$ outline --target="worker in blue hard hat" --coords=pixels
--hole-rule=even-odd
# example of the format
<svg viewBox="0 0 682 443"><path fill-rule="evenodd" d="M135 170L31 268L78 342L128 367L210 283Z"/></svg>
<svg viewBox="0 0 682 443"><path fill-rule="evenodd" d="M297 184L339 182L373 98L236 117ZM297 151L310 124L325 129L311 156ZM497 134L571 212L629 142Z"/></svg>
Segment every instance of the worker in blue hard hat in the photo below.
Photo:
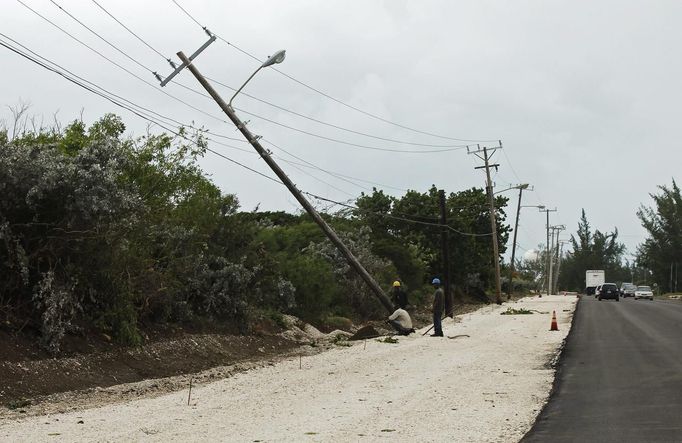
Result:
<svg viewBox="0 0 682 443"><path fill-rule="evenodd" d="M430 335L433 337L443 337L444 335L442 329L441 316L443 312L444 306L444 292L441 286L440 278L433 278L432 283L435 289L434 296L432 313L433 315L434 333Z"/></svg>

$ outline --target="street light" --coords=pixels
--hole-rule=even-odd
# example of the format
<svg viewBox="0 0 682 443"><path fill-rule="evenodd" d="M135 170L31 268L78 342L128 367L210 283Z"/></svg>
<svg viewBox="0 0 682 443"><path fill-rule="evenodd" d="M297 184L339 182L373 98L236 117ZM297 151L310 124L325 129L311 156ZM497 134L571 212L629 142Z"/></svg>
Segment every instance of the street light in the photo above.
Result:
<svg viewBox="0 0 682 443"><path fill-rule="evenodd" d="M523 184L515 185L499 191L493 192L494 195L497 194L510 190L515 189L524 190L528 189L530 185L526 183Z"/></svg>
<svg viewBox="0 0 682 443"><path fill-rule="evenodd" d="M232 102L239 93L254 76L263 68L271 66L283 62L285 58L286 52L285 50L280 50L268 58L244 83L235 93L230 100L228 104L229 107L232 108Z"/></svg>

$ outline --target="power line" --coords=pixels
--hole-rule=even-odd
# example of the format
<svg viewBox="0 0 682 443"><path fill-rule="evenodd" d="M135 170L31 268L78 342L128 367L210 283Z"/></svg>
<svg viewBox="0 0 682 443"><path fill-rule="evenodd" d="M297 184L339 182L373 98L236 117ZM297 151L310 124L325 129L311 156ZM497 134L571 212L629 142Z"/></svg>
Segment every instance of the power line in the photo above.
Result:
<svg viewBox="0 0 682 443"><path fill-rule="evenodd" d="M384 213L365 210L349 204L333 200L307 192L302 192L311 197L351 209L384 217L408 222L418 224L432 226L441 228L445 227L449 230L461 235L475 237L480 237L493 235L491 233L479 234L460 231L448 225L444 225L437 223L420 221L406 218Z"/></svg>
<svg viewBox="0 0 682 443"><path fill-rule="evenodd" d="M95 5L97 6L120 25L147 47L156 53L173 66L174 64L171 59L166 57L166 56L156 49L149 44L143 39L123 23L113 15L106 9L95 0L92 0Z"/></svg>
<svg viewBox="0 0 682 443"><path fill-rule="evenodd" d="M378 147L349 142L315 133L284 124L268 118L243 109L235 108L241 112L287 129L313 137L325 140L332 142L365 149L392 152L415 153L431 153L446 152L466 148L466 146L454 146L451 148L427 150L404 150ZM58 26L29 7L21 0L16 0L20 3L80 43L131 75L151 86L168 96L175 99L197 111L225 123L223 119L202 110L172 95L141 78L127 69L102 54L73 36ZM159 75L152 70L129 55L113 44L61 6L54 0L49 0L57 7L75 21L104 42L142 68L155 75ZM207 95L201 92L177 82L175 83L182 87L205 98L210 99Z"/></svg>
<svg viewBox="0 0 682 443"><path fill-rule="evenodd" d="M362 136L393 143L417 146L442 148L453 147L461 147L461 145L451 145L420 143L394 139L375 135L363 132L320 120L314 117L307 115L298 112L257 97L245 92L241 92L242 95L271 107L314 122L323 125L339 130ZM99 8L138 40L174 67L176 66L171 60L141 37L105 8L96 0L92 0ZM214 78L206 76L209 80L232 91L237 89ZM182 84L175 82L179 85L183 86Z"/></svg>
<svg viewBox="0 0 682 443"><path fill-rule="evenodd" d="M165 95L189 107L194 110L219 121L225 123L223 119L197 108L183 100L176 97L170 94L164 90L145 80L126 68L106 56L97 50L93 48L76 37L35 10L21 0L17 0L20 4L32 12L39 17L58 29L65 34L101 57L110 63L116 66L132 76Z"/></svg>
<svg viewBox="0 0 682 443"><path fill-rule="evenodd" d="M96 89L70 76L64 72L47 64L16 48L4 41L0 41L0 45L36 64L60 76L74 84L109 101L113 104L129 111L141 118L154 124L175 135L188 141L198 147L206 150L239 166L277 183L282 184L280 181L224 155L208 147L199 145L197 142L187 137L183 134L168 127L138 109L136 105L127 105ZM56 66L60 66L55 63L49 62ZM97 87L103 91L104 89ZM40 57L46 60L44 57Z"/></svg>
<svg viewBox="0 0 682 443"><path fill-rule="evenodd" d="M200 148L205 150L276 183L283 184L282 182L235 160L206 146L201 145L196 141L189 138L183 134L168 127L136 108L141 108L131 102L127 105L117 100L103 91L105 90L91 82L89 83L96 87L91 87L59 69L54 67L59 65L42 56L38 56L53 65L53 67L4 41L0 40L0 45L30 61L62 77L72 83L100 97L105 99L115 105L131 112L141 118L152 123ZM325 201L357 210L408 222L439 227L445 226L437 223L419 221L393 215L370 211L363 210L357 207L316 195L308 192L304 192L305 194L320 200ZM448 229L461 235L477 237L491 235L490 233L484 234L467 233L458 230L450 226L445 225Z"/></svg>
<svg viewBox="0 0 682 443"><path fill-rule="evenodd" d="M20 46L34 55L58 67L62 70L77 78L81 81L85 82L96 88L129 104L180 126L186 126L198 131L202 130L164 115L152 110L136 104L119 95L105 89L74 73L52 61L41 56L16 40L0 32L0 35ZM292 154L273 143L267 142L287 153L289 155L307 163L314 168L327 173L336 178L338 174L325 170L303 159ZM251 154L256 155L253 151L233 146L207 137L207 139L219 145ZM339 188L316 177L301 171L306 174L347 195L351 194ZM219 134L213 134L216 136L233 140L241 141L243 140L225 136ZM362 188L368 189L349 180L341 178L342 180Z"/></svg>
<svg viewBox="0 0 682 443"><path fill-rule="evenodd" d="M338 99L304 82L299 80L277 68L272 68L277 72L282 75L300 85L341 105L364 115L383 122L409 131L421 134L443 139L464 142L480 143L489 142L495 142L499 140L484 140L464 139L445 136L417 129L398 123L392 121L363 110ZM264 62L259 58L216 34L217 38L235 49L260 63ZM171 0L181 11L202 29L207 30L203 25L175 0Z"/></svg>

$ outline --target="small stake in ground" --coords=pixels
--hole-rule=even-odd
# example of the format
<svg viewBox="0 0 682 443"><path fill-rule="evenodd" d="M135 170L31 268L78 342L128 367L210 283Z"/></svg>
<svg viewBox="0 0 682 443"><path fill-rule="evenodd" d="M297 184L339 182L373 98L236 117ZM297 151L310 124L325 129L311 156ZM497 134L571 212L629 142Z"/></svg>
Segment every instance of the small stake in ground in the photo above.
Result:
<svg viewBox="0 0 682 443"><path fill-rule="evenodd" d="M364 343L363 350L367 349L366 348L366 340L365 338Z"/></svg>
<svg viewBox="0 0 682 443"><path fill-rule="evenodd" d="M557 322L556 315L555 311L553 311L550 331L559 331Z"/></svg>
<svg viewBox="0 0 682 443"><path fill-rule="evenodd" d="M188 405L189 407L191 398L192 384L192 378L190 378L189 385L189 389L187 405Z"/></svg>
<svg viewBox="0 0 682 443"><path fill-rule="evenodd" d="M302 369L302 357L303 356L299 355L299 369Z"/></svg>

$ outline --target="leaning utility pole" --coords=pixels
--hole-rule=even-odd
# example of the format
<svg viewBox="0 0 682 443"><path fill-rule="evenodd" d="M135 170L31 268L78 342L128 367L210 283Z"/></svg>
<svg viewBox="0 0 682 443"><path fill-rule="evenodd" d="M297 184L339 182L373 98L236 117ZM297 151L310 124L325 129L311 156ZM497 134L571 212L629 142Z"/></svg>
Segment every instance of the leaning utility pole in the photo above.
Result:
<svg viewBox="0 0 682 443"><path fill-rule="evenodd" d="M558 242L560 230L561 231L565 229L565 225L558 225L556 226L552 226L549 228L551 231L551 246L549 250L550 257L549 258L549 276L548 280L549 284L549 293L554 293L553 265L555 248L555 234L556 236L556 247L558 252Z"/></svg>
<svg viewBox="0 0 682 443"><path fill-rule="evenodd" d="M486 190L489 198L491 227L491 232L493 247L496 286L495 301L498 305L502 303L501 294L500 267L496 220L496 215L493 190L493 186L490 175L490 167L498 168L500 164L489 164L488 147L481 148L479 144L477 151L470 151L467 146L467 153L475 155L484 161L484 166L475 167L475 169L481 169L485 168L486 172ZM492 148L491 156L498 149L503 148L500 140L499 147ZM483 157L479 156L482 151Z"/></svg>
<svg viewBox="0 0 682 443"><path fill-rule="evenodd" d="M554 278L554 284L555 292L558 292L558 281L560 273L561 263L562 258L563 254L563 245L568 242L564 240L558 240L557 257L557 265L556 272Z"/></svg>
<svg viewBox="0 0 682 443"><path fill-rule="evenodd" d="M450 276L449 253L448 241L447 218L445 193L444 190L439 190L440 221L441 227L441 247L442 253L444 289L445 307L445 314L448 316L453 316L453 301L450 288Z"/></svg>
<svg viewBox="0 0 682 443"><path fill-rule="evenodd" d="M521 206L522 194L525 189L529 189L529 184L522 184L518 185L519 193L516 216L515 223L511 257L509 279L508 283L507 300L510 300L511 298L513 283L513 277L515 265L515 257L517 237L518 226Z"/></svg>
<svg viewBox="0 0 682 443"><path fill-rule="evenodd" d="M544 209L540 209L539 212L546 212L546 230L547 234L546 253L546 261L545 278L547 295L549 295L551 291L550 288L550 282L549 278L550 268L551 267L550 262L550 239L549 232L550 234L549 215L550 212L557 212L556 208L552 210L546 208Z"/></svg>
<svg viewBox="0 0 682 443"><path fill-rule="evenodd" d="M341 240L334 231L322 218L310 203L302 194L295 185L272 158L270 154L258 141L260 137L253 135L243 122L237 116L231 106L226 103L193 64L192 60L197 54L196 52L190 59L181 51L176 53L183 63L172 75L176 74L186 66L224 112L287 188L318 225L329 239L333 243L346 259L351 267L357 272L374 293L385 308L391 313L394 309L393 305L378 284ZM267 66L264 62L263 66Z"/></svg>

